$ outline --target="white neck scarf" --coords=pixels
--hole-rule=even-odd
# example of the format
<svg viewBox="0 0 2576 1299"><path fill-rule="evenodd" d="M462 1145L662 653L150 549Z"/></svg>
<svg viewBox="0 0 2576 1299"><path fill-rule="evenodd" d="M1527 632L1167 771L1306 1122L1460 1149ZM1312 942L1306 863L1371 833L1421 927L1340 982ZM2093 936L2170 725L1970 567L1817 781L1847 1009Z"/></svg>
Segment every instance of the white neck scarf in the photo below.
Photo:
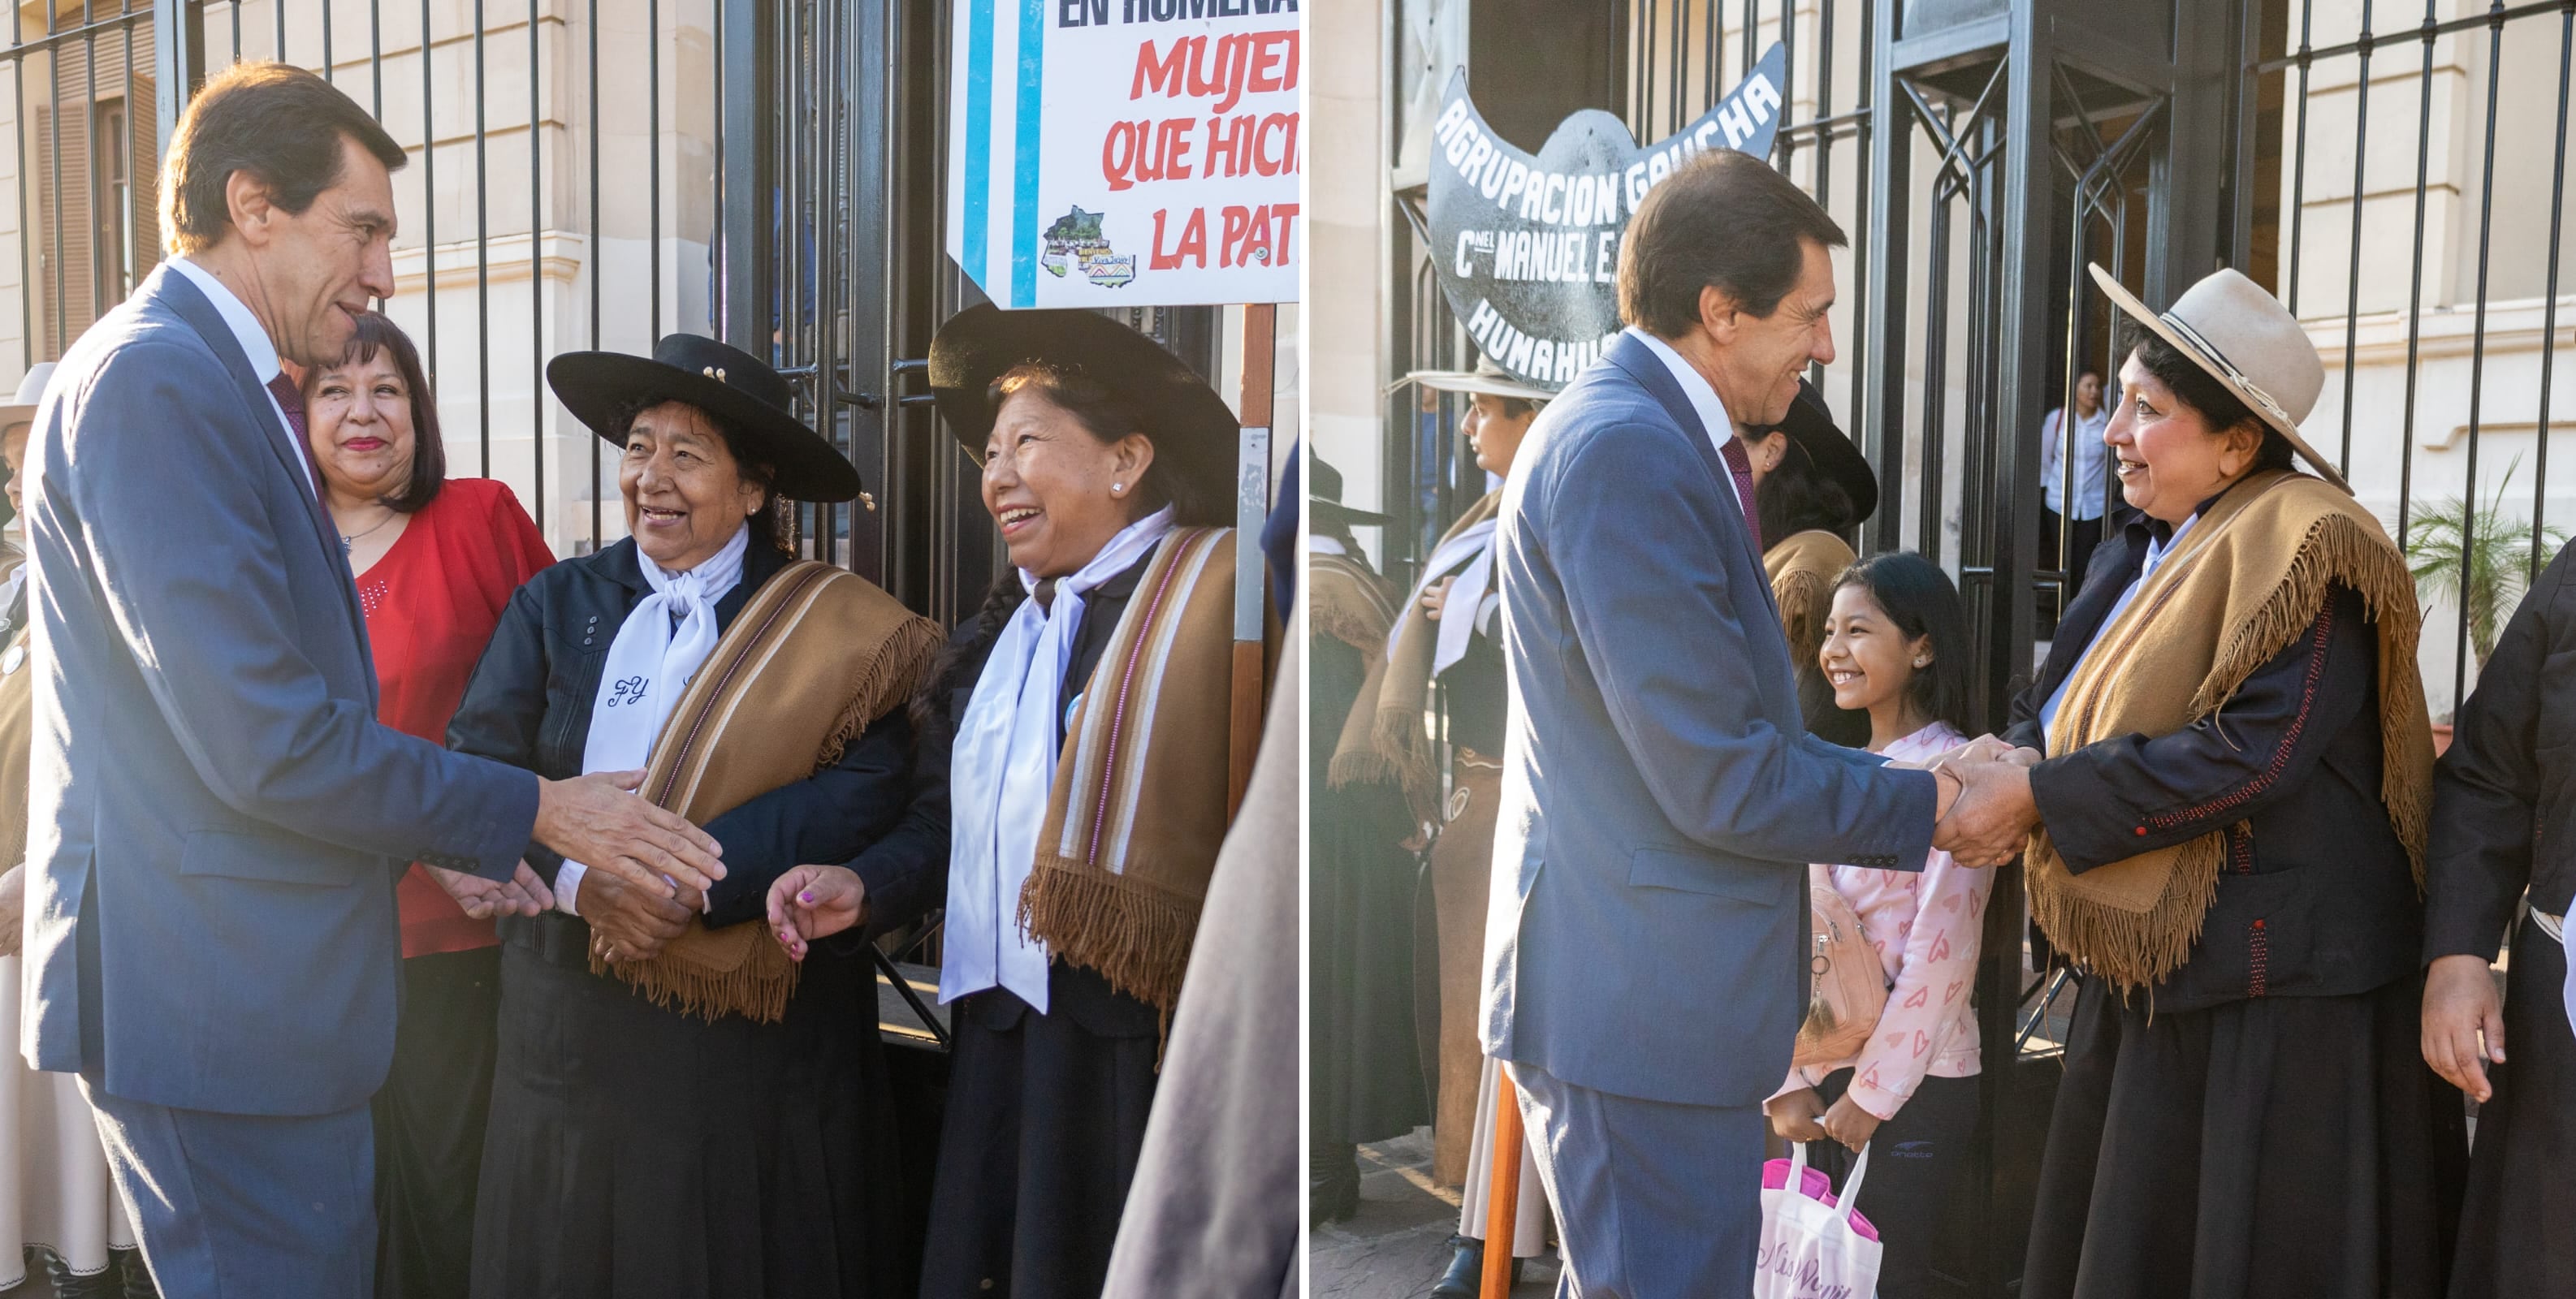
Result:
<svg viewBox="0 0 2576 1299"><path fill-rule="evenodd" d="M1476 624L1473 614L1493 580L1493 543L1499 520L1490 518L1473 524L1437 547L1422 570L1423 576L1398 608L1400 612L1388 635L1387 654L1392 660L1397 638L1408 620L1403 614L1417 608L1424 592L1441 577L1456 571L1458 580L1450 589L1436 633L1432 673L1435 678L1463 657ZM1462 610L1471 616L1449 617L1448 610Z"/></svg>
<svg viewBox="0 0 2576 1299"><path fill-rule="evenodd" d="M607 654L585 743L583 773L640 769L646 765L652 743L673 705L718 642L715 605L740 582L750 531L746 524L712 557L684 573L668 573L638 548L634 554L652 593L638 603L619 628Z"/></svg>
<svg viewBox="0 0 2576 1299"><path fill-rule="evenodd" d="M1075 574L1056 580L1046 608L1033 598L1020 603L990 652L955 738L951 774L951 864L939 999L944 1004L986 988L1003 986L1042 1014L1048 1009L1046 956L1042 944L1030 940L1018 922L1018 898L1034 864L1037 835L1048 805L1062 744L1061 695L1085 609L1084 594L1132 567L1151 552L1172 527L1172 509L1166 508L1124 529ZM1020 582L1033 593L1039 579L1021 569Z"/></svg>
<svg viewBox="0 0 2576 1299"><path fill-rule="evenodd" d="M646 766L653 742L672 707L718 642L715 605L740 582L749 538L748 524L738 529L720 552L689 571L671 574L637 548L634 557L652 592L621 623L606 657L585 741L583 773L637 770ZM558 909L577 915L579 886L589 866L567 859L558 871L555 889Z"/></svg>

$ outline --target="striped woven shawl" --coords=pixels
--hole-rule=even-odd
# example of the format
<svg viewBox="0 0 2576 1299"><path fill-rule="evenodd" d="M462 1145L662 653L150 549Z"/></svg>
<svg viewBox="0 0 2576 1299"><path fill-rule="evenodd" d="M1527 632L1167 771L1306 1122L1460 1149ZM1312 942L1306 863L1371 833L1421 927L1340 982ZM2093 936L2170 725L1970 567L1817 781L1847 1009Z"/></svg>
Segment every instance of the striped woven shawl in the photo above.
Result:
<svg viewBox="0 0 2576 1299"><path fill-rule="evenodd" d="M1230 529L1175 528L1152 559L1076 706L1038 840L1034 866L1019 900L1019 918L1028 935L1045 943L1051 957L1096 970L1118 991L1156 1005L1170 1022L1214 864L1228 825L1228 771L1235 536Z"/></svg>
<svg viewBox="0 0 2576 1299"><path fill-rule="evenodd" d="M681 697L655 741L641 793L700 825L762 794L806 778L835 763L872 720L906 704L944 640L936 623L912 613L881 589L845 569L802 560L781 570L752 595ZM606 963L593 945L591 969L626 980L659 1004L713 1020L730 1012L768 1023L780 1019L796 985L798 967L760 923L745 923L710 931L694 919L686 932L650 961Z"/></svg>

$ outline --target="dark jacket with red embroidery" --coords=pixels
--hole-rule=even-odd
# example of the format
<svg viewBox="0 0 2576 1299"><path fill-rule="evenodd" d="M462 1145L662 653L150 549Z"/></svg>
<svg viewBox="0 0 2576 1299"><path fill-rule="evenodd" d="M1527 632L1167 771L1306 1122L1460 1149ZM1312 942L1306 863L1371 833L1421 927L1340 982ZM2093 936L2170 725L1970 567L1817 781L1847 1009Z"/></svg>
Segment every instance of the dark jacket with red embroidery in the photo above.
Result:
<svg viewBox="0 0 2576 1299"><path fill-rule="evenodd" d="M2576 892L2576 579L2576 546L2561 550L2514 614L2479 673L2477 687L2457 710L2455 742L2437 765L2428 872L2428 919L2424 958L2471 953L2491 962L2527 888L2534 909L2563 916Z"/></svg>
<svg viewBox="0 0 2576 1299"><path fill-rule="evenodd" d="M2231 837L2228 861L2190 959L2152 992L2158 1012L2189 1011L2258 995L2350 995L2378 987L2416 968L2423 917L2407 856L2382 807L2375 634L2358 593L2337 586L2313 626L2258 670L2218 715L2166 736L2123 736L2046 759L2031 773L2034 799L2056 846L2074 873L2222 830ZM2147 524L2135 523L2096 551L2081 591L2070 604L2038 681L2016 698L2005 739L2046 751L2037 713L2102 627L2106 613L2140 571L2151 535Z"/></svg>

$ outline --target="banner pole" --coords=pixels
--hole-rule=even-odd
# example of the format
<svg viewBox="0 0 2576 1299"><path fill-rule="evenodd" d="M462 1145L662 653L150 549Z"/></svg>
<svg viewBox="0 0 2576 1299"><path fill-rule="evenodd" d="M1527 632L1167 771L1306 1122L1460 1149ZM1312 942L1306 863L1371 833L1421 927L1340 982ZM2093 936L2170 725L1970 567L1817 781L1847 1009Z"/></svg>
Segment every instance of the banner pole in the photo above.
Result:
<svg viewBox="0 0 2576 1299"><path fill-rule="evenodd" d="M1229 817L1241 806L1259 746L1263 710L1264 646L1268 593L1260 539L1269 509L1270 438L1275 378L1274 358L1276 307L1268 303L1241 306L1242 361L1239 418L1241 424L1236 499L1236 582L1229 735Z"/></svg>
<svg viewBox="0 0 2576 1299"><path fill-rule="evenodd" d="M1524 1138L1524 1127L1516 1083L1507 1064L1498 1069L1488 1200L1479 1299L1507 1299L1511 1289Z"/></svg>

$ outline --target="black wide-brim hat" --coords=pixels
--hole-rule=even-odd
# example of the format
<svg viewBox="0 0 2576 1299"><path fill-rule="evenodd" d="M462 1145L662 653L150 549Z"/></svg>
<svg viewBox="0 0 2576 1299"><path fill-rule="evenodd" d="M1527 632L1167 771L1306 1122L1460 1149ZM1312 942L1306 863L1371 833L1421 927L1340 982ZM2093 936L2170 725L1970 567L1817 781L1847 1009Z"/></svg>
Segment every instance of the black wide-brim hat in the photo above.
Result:
<svg viewBox="0 0 2576 1299"><path fill-rule="evenodd" d="M1002 375L1027 364L1084 376L1110 389L1138 411L1143 432L1154 444L1156 467L1190 483L1209 509L1225 510L1235 494L1240 424L1233 411L1206 381L1152 338L1097 312L1081 309L1004 310L983 303L954 315L935 335L928 358L928 376L937 408L960 444L979 460L998 412L988 390Z"/></svg>
<svg viewBox="0 0 2576 1299"><path fill-rule="evenodd" d="M1342 505L1343 477L1336 467L1309 451L1307 461L1309 480L1307 506L1313 523L1328 526L1381 526L1392 522L1392 516Z"/></svg>
<svg viewBox="0 0 2576 1299"><path fill-rule="evenodd" d="M1876 473L1851 439L1838 427L1824 397L1811 381L1801 378L1797 397L1779 427L1806 453L1819 474L1839 484L1851 498L1855 511L1852 522L1856 524L1871 517L1878 503L1879 489Z"/></svg>
<svg viewBox="0 0 2576 1299"><path fill-rule="evenodd" d="M659 340L651 357L604 351L571 352L554 357L547 367L548 384L567 409L602 438L622 448L627 429L609 426L609 420L641 403L681 402L701 409L741 441L737 454L772 467L774 492L789 499L824 502L846 502L860 495L863 485L855 466L793 413L794 389L784 377L748 353L703 336L675 333Z"/></svg>

